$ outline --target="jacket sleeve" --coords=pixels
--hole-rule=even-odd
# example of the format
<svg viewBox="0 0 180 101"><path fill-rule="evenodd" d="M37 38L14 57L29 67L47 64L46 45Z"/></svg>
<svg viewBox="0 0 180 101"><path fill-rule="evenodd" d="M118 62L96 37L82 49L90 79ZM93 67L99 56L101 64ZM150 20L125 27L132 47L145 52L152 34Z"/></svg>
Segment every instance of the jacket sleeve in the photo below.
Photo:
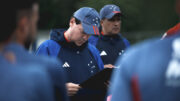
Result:
<svg viewBox="0 0 180 101"><path fill-rule="evenodd" d="M123 38L123 40L126 46L126 48L130 47L130 45L129 41L125 38Z"/></svg>
<svg viewBox="0 0 180 101"><path fill-rule="evenodd" d="M36 55L46 55L54 57L57 57L59 53L61 46L56 42L52 40L48 40L44 42L43 42L39 47L36 52Z"/></svg>
<svg viewBox="0 0 180 101"><path fill-rule="evenodd" d="M129 68L127 64L126 65L127 61L127 60L125 61L126 63L123 62L122 64L122 61L120 67L114 70L113 73L111 80L112 84L110 87L109 92L108 92L112 97L111 96L111 101L119 101L117 100L126 101L133 101L132 96L130 83L131 83L130 75L129 77L128 71L127 69Z"/></svg>
<svg viewBox="0 0 180 101"><path fill-rule="evenodd" d="M98 41L98 37L92 36L88 39L88 41L89 43L95 46L96 46L96 45Z"/></svg>
<svg viewBox="0 0 180 101"><path fill-rule="evenodd" d="M99 52L96 48L96 47L90 44L88 44L88 47L91 52L93 55L95 59L96 60L100 70L104 69L104 65L101 58L99 54Z"/></svg>

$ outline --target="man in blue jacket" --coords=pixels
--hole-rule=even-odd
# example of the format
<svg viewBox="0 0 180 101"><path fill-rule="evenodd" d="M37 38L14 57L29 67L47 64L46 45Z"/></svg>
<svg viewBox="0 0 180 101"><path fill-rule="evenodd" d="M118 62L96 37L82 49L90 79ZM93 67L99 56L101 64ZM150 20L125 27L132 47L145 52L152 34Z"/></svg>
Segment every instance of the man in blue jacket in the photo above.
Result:
<svg viewBox="0 0 180 101"><path fill-rule="evenodd" d="M24 65L29 65L33 64L45 69L48 73L52 82L54 91L56 95L56 100L64 101L68 100L66 92L65 85L66 76L64 76L64 73L61 67L61 66L60 62L53 58L46 57L40 56L36 56L32 54L29 53L24 47L28 47L35 37L36 29L38 18L38 4L37 0L17 0L13 1L11 0L9 1L7 0L7 4L2 4L0 7L2 7L1 11L2 10L6 9L6 10L2 15L1 23L0 23L3 27L1 31L2 32L1 36L2 38L7 34L9 35L8 36L5 40L6 44L3 51L8 52L12 52L16 58L16 60L13 65L23 64Z"/></svg>
<svg viewBox="0 0 180 101"><path fill-rule="evenodd" d="M155 39L146 41L135 46L126 51L126 56L122 56L118 62L118 64L121 64L120 68L116 71L114 73L112 79L112 84L110 88L110 92L112 95L112 101L165 101L179 101L180 99L179 92L180 94L180 39L180 30L173 34L175 35L173 36L168 38L168 37L163 40ZM180 4L180 0L176 0L176 6Z"/></svg>
<svg viewBox="0 0 180 101"><path fill-rule="evenodd" d="M110 92L112 95L112 101L165 101L179 101L180 99L179 92L180 94L180 31L176 31L172 37L168 37L163 40L155 39L149 40L132 47L127 50L125 56L122 56L118 62L118 64L121 64L119 68L114 73L112 79L112 84L110 88ZM180 0L176 0L176 5L180 5Z"/></svg>
<svg viewBox="0 0 180 101"><path fill-rule="evenodd" d="M133 47L128 50L125 57L123 55L119 62L117 63L122 65L121 66L117 71L115 71L112 77L112 84L110 88L110 93L112 94L112 98L111 101L165 101L179 101L180 99L179 93L180 93L180 65L179 59L180 61L180 47L179 49L180 43L180 33L179 33L172 38L168 38L163 40L162 41L158 39L154 40L150 40L145 42L141 44L139 44Z"/></svg>
<svg viewBox="0 0 180 101"><path fill-rule="evenodd" d="M54 101L54 98L52 84L48 74L47 73L41 66L42 65L30 64L16 64L16 58L15 54L11 51L5 51L4 48L6 45L8 41L9 37L12 33L12 28L14 28L14 23L12 23L16 21L12 20L17 18L14 18L15 11L16 11L14 7L13 7L15 3L13 2L17 2L20 0L5 0L0 3L0 12L1 10L0 23L1 27L0 28L1 32L0 37L0 101Z"/></svg>
<svg viewBox="0 0 180 101"><path fill-rule="evenodd" d="M137 45L127 50L125 58L124 55L117 64L121 63L121 67L116 71L114 73L112 80L112 85L110 88L110 93L112 93L112 100L110 101L121 101L119 100L126 101L179 101L180 99L179 93L180 93L180 61L180 30L173 34L175 35L173 36L168 38L168 37L163 40L156 39L154 40L150 40ZM180 5L180 0L176 0L178 4L175 5Z"/></svg>
<svg viewBox="0 0 180 101"><path fill-rule="evenodd" d="M98 51L93 45L89 44L88 43L87 41L90 35L97 33L98 33L99 21L100 21L98 12L95 9L87 7L83 7L76 11L71 19L69 24L70 26L68 30L56 29L52 30L50 34L50 40L48 40L41 44L37 51L37 54L46 55L47 55L58 58L62 61L62 68L66 71L68 80L66 86L67 84L68 93L71 97L72 96L78 93L79 96L81 96L80 99L75 99L78 100L93 100L91 99L83 99L82 97L84 93L83 90L78 91L81 87L78 85L104 68L103 65L102 61L99 55Z"/></svg>
<svg viewBox="0 0 180 101"><path fill-rule="evenodd" d="M101 28L102 32L99 34L94 35L89 38L89 42L95 46L100 51L100 55L105 65L104 67L110 67L110 68L114 67L115 61L116 63L117 58L123 54L125 49L130 45L127 39L122 36L120 32L121 26L121 24L122 12L121 12L119 7L115 5L111 4L107 5L106 5L100 10Z"/></svg>

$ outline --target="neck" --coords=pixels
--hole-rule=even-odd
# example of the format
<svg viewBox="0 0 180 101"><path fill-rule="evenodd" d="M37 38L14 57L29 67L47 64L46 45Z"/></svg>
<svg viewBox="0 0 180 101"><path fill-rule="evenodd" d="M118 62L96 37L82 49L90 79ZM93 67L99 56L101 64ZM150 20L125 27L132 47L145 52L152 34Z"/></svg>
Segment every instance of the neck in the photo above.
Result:
<svg viewBox="0 0 180 101"><path fill-rule="evenodd" d="M70 27L64 34L64 36L66 40L66 41L71 42L72 41L71 38L70 31Z"/></svg>
<svg viewBox="0 0 180 101"><path fill-rule="evenodd" d="M102 29L102 33L104 34L101 35L108 36L112 36L120 34L118 33L109 33Z"/></svg>
<svg viewBox="0 0 180 101"><path fill-rule="evenodd" d="M106 31L103 29L102 30L103 35L108 35Z"/></svg>
<svg viewBox="0 0 180 101"><path fill-rule="evenodd" d="M24 40L21 35L23 35L18 32L14 32L16 33L13 33L11 38L10 41L18 44L23 46L24 48Z"/></svg>
<svg viewBox="0 0 180 101"><path fill-rule="evenodd" d="M103 35L106 36L113 36L118 34L108 33L102 31Z"/></svg>

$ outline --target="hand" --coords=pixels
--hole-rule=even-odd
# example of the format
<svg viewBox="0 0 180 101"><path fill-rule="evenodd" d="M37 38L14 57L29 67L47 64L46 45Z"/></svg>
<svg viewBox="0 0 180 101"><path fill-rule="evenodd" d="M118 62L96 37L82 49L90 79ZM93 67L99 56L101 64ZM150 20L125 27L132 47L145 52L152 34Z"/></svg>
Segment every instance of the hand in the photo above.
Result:
<svg viewBox="0 0 180 101"><path fill-rule="evenodd" d="M73 96L74 95L78 92L81 87L77 84L73 83L66 83L67 92L69 96Z"/></svg>
<svg viewBox="0 0 180 101"><path fill-rule="evenodd" d="M104 65L104 68L114 68L115 66L111 64L108 64Z"/></svg>

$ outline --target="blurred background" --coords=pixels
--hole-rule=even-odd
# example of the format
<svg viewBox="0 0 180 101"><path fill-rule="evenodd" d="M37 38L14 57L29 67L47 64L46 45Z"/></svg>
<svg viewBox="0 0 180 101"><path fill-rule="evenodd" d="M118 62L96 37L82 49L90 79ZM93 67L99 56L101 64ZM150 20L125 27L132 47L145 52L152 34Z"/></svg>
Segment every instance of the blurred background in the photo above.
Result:
<svg viewBox="0 0 180 101"><path fill-rule="evenodd" d="M39 28L38 33L37 46L43 41L49 38L49 33L50 29L55 28L68 28L69 24L70 17L72 16L73 12L80 8L80 7L84 7L86 6L95 8L98 12L104 5L109 4L115 4L119 6L121 10L124 15L124 19L123 17L122 22L121 32L123 36L127 37L131 44L134 44L145 39L150 38L161 36L171 27L173 27L178 21L178 17L175 12L174 4L175 0L40 0L40 15Z"/></svg>

